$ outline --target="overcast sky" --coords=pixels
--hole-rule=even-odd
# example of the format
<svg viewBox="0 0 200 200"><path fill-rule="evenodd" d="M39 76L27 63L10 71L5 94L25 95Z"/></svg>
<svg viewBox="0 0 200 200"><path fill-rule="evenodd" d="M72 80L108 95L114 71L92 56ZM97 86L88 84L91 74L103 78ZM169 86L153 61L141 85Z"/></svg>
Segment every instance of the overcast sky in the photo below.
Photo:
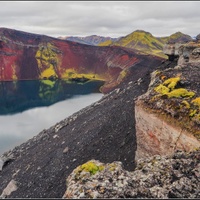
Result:
<svg viewBox="0 0 200 200"><path fill-rule="evenodd" d="M151 33L155 36L168 36L178 31L180 31L191 36L195 36L200 33L200 1L118 1L39 1L0 1L0 26L33 33L42 34L54 37L63 36L82 36L95 35L115 37L125 36L138 29L147 31Z"/></svg>

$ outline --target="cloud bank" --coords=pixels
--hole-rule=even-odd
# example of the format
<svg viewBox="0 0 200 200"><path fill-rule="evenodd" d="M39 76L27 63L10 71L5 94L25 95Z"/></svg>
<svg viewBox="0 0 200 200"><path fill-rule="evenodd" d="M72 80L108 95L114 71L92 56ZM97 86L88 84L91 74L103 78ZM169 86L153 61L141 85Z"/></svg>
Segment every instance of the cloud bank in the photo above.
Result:
<svg viewBox="0 0 200 200"><path fill-rule="evenodd" d="M82 36L95 35L115 37L119 37L124 36L136 30L144 30L149 32L156 36L168 36L178 31L180 31L191 36L195 36L200 33L200 14L199 10L200 6L200 2L196 1L115 1L37 1L1 1L0 4L1 9L0 16L0 21L1 27L11 28L28 32L46 35L54 37L63 36Z"/></svg>

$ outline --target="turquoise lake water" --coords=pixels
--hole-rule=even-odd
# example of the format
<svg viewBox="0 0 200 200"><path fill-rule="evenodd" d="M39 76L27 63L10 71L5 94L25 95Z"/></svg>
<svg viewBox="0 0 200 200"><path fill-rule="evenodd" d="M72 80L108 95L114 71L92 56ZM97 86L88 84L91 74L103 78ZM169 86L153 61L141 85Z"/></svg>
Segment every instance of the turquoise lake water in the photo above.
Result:
<svg viewBox="0 0 200 200"><path fill-rule="evenodd" d="M5 152L26 141L36 135L43 130L48 128L83 108L99 100L104 95L99 92L99 88L103 83L98 81L94 82L87 82L83 84L71 83L62 80L52 81L47 80L43 81L28 81L6 82L1 82L0 85L0 155Z"/></svg>

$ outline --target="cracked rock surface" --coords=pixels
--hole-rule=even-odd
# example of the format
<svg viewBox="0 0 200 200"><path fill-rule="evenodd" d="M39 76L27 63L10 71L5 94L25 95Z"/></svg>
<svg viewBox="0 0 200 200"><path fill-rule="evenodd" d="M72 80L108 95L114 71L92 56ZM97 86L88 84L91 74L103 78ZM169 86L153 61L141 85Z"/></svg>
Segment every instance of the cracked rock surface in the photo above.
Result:
<svg viewBox="0 0 200 200"><path fill-rule="evenodd" d="M116 162L104 164L96 160L91 160L96 166L104 166L103 170L97 171L94 175L87 171L83 170L81 172L76 169L67 177L67 189L63 197L64 198L200 198L200 149L187 153L180 151L175 152L172 156L154 156L147 159L142 159L138 160L136 169L130 172L123 169L123 166L121 162Z"/></svg>

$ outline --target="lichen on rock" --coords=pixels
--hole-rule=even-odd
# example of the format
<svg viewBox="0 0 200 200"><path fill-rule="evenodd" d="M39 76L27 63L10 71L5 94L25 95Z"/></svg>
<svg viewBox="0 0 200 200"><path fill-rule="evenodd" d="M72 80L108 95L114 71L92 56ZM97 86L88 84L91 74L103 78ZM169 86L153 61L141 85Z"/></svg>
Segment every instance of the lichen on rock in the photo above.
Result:
<svg viewBox="0 0 200 200"><path fill-rule="evenodd" d="M106 167L93 176L84 176L80 179L75 179L76 169L71 173L67 179L67 189L62 198L200 198L200 187L199 183L200 177L200 149L194 150L196 151L186 153L181 151L177 151L171 156L160 156L156 155L148 158L149 159L142 159L138 160L136 169L132 172L124 170L121 162L116 162L104 164L98 161L91 161L96 163L96 165L102 165ZM111 171L111 166L113 167Z"/></svg>
<svg viewBox="0 0 200 200"><path fill-rule="evenodd" d="M88 172L92 175L96 174L97 172L103 170L104 166L102 165L97 164L95 161L88 161L88 162L76 168L76 175L79 174L81 174L84 170L84 172Z"/></svg>
<svg viewBox="0 0 200 200"><path fill-rule="evenodd" d="M158 114L162 114L162 118L167 119L169 123L173 122L177 127L177 125L189 131L195 135L199 140L200 136L200 130L199 123L200 125L199 111L199 107L200 103L199 98L200 93L199 86L199 69L190 65L186 66L188 67L166 69L159 73L153 73L152 76L151 84L147 93L143 95L139 98L144 104L145 107ZM171 115L171 119L169 118Z"/></svg>

